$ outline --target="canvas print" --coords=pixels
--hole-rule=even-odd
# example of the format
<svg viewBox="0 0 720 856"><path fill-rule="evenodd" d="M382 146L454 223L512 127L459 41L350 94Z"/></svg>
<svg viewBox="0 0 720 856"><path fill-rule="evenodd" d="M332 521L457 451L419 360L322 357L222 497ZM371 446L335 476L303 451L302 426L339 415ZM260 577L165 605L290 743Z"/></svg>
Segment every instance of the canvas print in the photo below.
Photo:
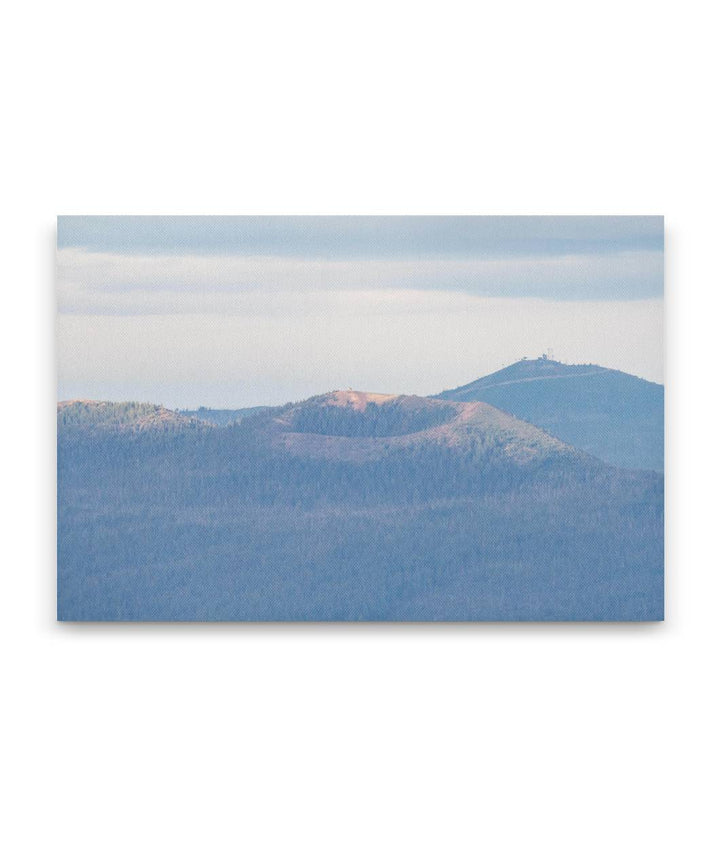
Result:
<svg viewBox="0 0 720 856"><path fill-rule="evenodd" d="M661 217L187 217L68 216L57 218L57 342L58 618L73 621L650 621L662 619L664 607L663 488L663 221Z"/></svg>

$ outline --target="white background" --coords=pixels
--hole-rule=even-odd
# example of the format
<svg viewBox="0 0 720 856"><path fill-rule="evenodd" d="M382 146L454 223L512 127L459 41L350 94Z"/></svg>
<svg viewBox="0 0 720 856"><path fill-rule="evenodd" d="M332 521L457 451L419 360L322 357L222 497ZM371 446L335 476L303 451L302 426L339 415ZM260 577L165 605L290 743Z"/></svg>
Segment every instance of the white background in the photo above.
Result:
<svg viewBox="0 0 720 856"><path fill-rule="evenodd" d="M720 608L717 552L718 62L711 3L390 3L16 3L4 12L0 57L3 89L2 180L4 559L2 571L2 845L7 854L439 854L701 854L717 852L717 631ZM667 621L649 626L59 626L54 621L54 467L53 244L56 213L665 213L667 232L668 478Z"/></svg>

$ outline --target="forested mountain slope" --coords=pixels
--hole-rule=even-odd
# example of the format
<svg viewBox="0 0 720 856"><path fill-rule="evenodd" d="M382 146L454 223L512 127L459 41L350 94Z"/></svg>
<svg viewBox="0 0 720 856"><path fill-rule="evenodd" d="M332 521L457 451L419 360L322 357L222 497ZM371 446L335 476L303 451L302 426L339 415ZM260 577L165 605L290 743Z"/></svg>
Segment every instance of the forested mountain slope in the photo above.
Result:
<svg viewBox="0 0 720 856"><path fill-rule="evenodd" d="M158 405L135 402L111 402L80 400L60 401L57 406L58 430L66 432L76 431L81 433L108 432L129 432L133 433L149 431L163 432L200 427L203 421L191 416L186 416Z"/></svg>
<svg viewBox="0 0 720 856"><path fill-rule="evenodd" d="M90 410L60 408L58 421L58 612L64 619L430 620L657 619L663 612L662 479L657 474L618 471L489 405L344 391L257 413L226 426L139 408L135 425L126 405L99 404Z"/></svg>
<svg viewBox="0 0 720 856"><path fill-rule="evenodd" d="M548 359L521 360L499 371L460 387L440 393L437 398L450 401L483 401L542 428L554 436L611 464L623 467L662 471L664 455L664 390L662 386L621 372L594 365L568 365Z"/></svg>

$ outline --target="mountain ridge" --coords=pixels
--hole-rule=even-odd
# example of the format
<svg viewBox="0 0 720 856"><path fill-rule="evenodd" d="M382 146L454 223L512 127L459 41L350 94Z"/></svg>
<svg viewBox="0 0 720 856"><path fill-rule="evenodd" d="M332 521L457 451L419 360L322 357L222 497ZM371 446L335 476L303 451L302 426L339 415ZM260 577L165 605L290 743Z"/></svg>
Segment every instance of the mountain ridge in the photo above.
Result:
<svg viewBox="0 0 720 856"><path fill-rule="evenodd" d="M545 357L540 357L535 359L524 358L487 375L460 386L442 392L433 397L444 397L451 393L456 393L472 387L487 388L506 384L528 382L536 380L547 380L608 374L620 375L659 387L663 385L633 374L591 363L569 364Z"/></svg>
<svg viewBox="0 0 720 856"><path fill-rule="evenodd" d="M120 402L84 399L73 399L57 402L57 416L58 428L81 430L120 431L136 432L158 430L165 431L200 426L208 424L197 418L185 415L156 404L133 401Z"/></svg>
<svg viewBox="0 0 720 856"><path fill-rule="evenodd" d="M438 399L450 401L483 401L541 428L569 444L615 466L633 469L646 469L662 472L664 465L664 389L662 385L616 370L593 364L566 364L545 358L519 361L469 383L437 394Z"/></svg>
<svg viewBox="0 0 720 856"><path fill-rule="evenodd" d="M556 457L564 463L590 464L592 457L533 425L484 402L448 402L430 397L349 390L336 390L274 408L259 408L235 422L203 420L153 404L83 400L60 402L58 406L58 429L106 433L181 432L185 429L217 431L242 425L260 444L299 457L359 462L380 460L388 455L427 445L461 453L473 452L477 460L489 455L519 466L540 464Z"/></svg>
<svg viewBox="0 0 720 856"><path fill-rule="evenodd" d="M293 454L353 459L379 459L389 451L422 442L467 448L474 441L485 443L488 436L520 460L541 459L551 451L567 456L584 454L616 467L662 471L664 462L664 387L638 377L592 363L571 365L545 358L523 359L490 374L432 397L348 389L335 390L283 405L224 410L171 411L159 405L130 402L98 402L79 400L58 403L58 424L70 429L138 431L180 431L187 428L210 429L242 424L258 433L265 432L270 443Z"/></svg>
<svg viewBox="0 0 720 856"><path fill-rule="evenodd" d="M616 620L659 619L663 613L663 481L660 474L616 469L489 404L338 390L311 399L251 414L224 426L194 420L155 405L77 402L60 406L58 413L58 617L69 620Z"/></svg>
<svg viewBox="0 0 720 856"><path fill-rule="evenodd" d="M465 451L478 448L478 443L517 464L538 463L555 454L566 460L589 460L589 457L538 428L483 402L453 402L449 412L446 402L429 397L367 393L350 390L337 391L286 407L273 420L276 433L274 441L290 452L360 459L379 459L388 452L425 444ZM347 408L354 414L347 422L359 425L355 433L341 434L325 430L306 430L324 427L322 422L303 419L307 406L316 408L315 414L334 407L342 417ZM386 414L393 414L404 409L409 418L395 420L395 430L388 432L376 428ZM371 435L363 433L361 415L367 419L368 412L375 418L376 431ZM298 421L304 430L297 431Z"/></svg>

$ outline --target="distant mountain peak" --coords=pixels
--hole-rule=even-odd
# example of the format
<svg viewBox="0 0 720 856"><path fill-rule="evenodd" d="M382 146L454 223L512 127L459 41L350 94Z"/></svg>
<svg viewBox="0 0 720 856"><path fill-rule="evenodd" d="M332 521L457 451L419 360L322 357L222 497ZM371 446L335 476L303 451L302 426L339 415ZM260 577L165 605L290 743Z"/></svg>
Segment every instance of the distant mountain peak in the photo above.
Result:
<svg viewBox="0 0 720 856"><path fill-rule="evenodd" d="M554 436L607 462L617 466L661 471L663 467L663 431L664 391L662 386L624 372L594 364L567 364L545 357L534 359L522 359L493 373L451 390L445 390L436 397L442 400L456 402L483 401L543 429Z"/></svg>
<svg viewBox="0 0 720 856"><path fill-rule="evenodd" d="M533 359L522 359L493 373L451 390L445 390L437 397L453 400L464 400L454 396L469 391L484 389L503 384L526 382L543 379L547 380L586 376L616 371L594 364L567 364L544 357Z"/></svg>

